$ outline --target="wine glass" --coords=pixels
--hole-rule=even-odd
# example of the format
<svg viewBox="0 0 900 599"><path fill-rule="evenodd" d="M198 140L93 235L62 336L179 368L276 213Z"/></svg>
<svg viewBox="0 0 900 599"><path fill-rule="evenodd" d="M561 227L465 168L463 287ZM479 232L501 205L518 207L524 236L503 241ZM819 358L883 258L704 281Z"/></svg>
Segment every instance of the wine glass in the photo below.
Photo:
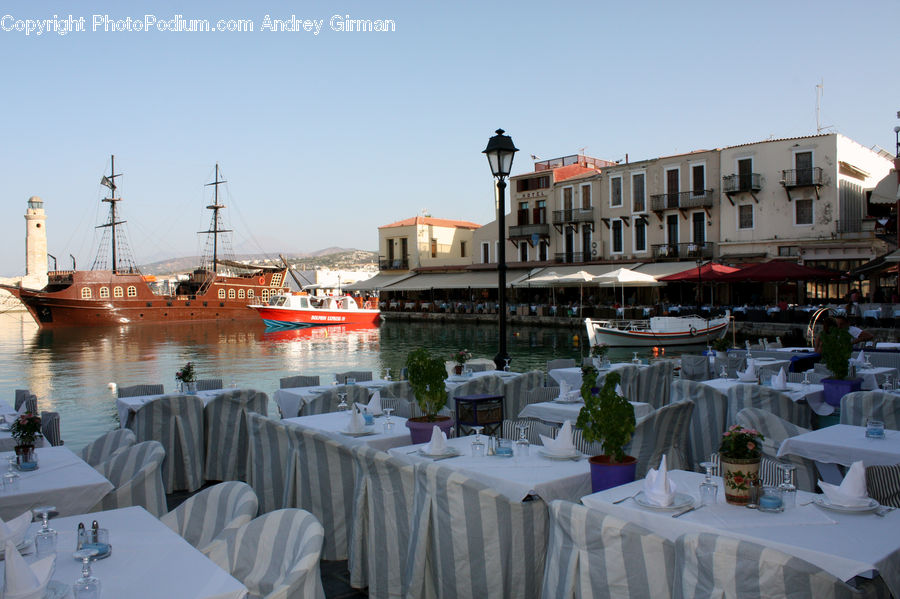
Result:
<svg viewBox="0 0 900 599"><path fill-rule="evenodd" d="M504 360L505 364L503 368L504 372L510 372L510 363L511 359L509 358L505 358Z"/></svg>
<svg viewBox="0 0 900 599"><path fill-rule="evenodd" d="M485 454L485 445L481 437L481 433L484 427L482 426L473 426L472 428L475 432L475 437L472 443L472 457L483 457Z"/></svg>
<svg viewBox="0 0 900 599"><path fill-rule="evenodd" d="M889 392L893 391L893 388L892 379L890 375L886 375L882 387L884 391L888 391Z"/></svg>
<svg viewBox="0 0 900 599"><path fill-rule="evenodd" d="M517 423L516 428L519 433L519 437L516 441L515 446L515 453L516 457L526 457L529 455L530 443L527 438L528 425L524 423Z"/></svg>
<svg viewBox="0 0 900 599"><path fill-rule="evenodd" d="M727 370L725 366L722 366L720 370L720 376L723 380L727 380L728 376Z"/></svg>
<svg viewBox="0 0 900 599"><path fill-rule="evenodd" d="M92 575L90 564L91 558L95 556L100 552L95 548L88 548L75 551L73 555L76 558L82 560L82 567L81 576L73 585L74 599L100 599L101 584L98 578Z"/></svg>
<svg viewBox="0 0 900 599"><path fill-rule="evenodd" d="M393 412L394 408L383 407L382 410L385 415L385 419L383 423L383 432L387 433L392 431L394 427L394 422L391 417L391 413Z"/></svg>
<svg viewBox="0 0 900 599"><path fill-rule="evenodd" d="M795 469L795 465L788 463L779 463L777 467L782 474L782 481L778 487L781 492L783 508L788 509L796 506L797 487L793 484L793 474Z"/></svg>
<svg viewBox="0 0 900 599"><path fill-rule="evenodd" d="M385 380L389 381L393 380L391 378L391 370L390 368L386 368L385 371Z"/></svg>
<svg viewBox="0 0 900 599"><path fill-rule="evenodd" d="M641 364L641 360L638 355L638 352L633 352L633 356L632 363L635 364Z"/></svg>
<svg viewBox="0 0 900 599"><path fill-rule="evenodd" d="M4 476L4 486L11 491L17 489L20 478L20 476L16 470L17 459L15 455L8 457L8 469Z"/></svg>
<svg viewBox="0 0 900 599"><path fill-rule="evenodd" d="M804 376L802 382L803 387L807 387L812 383L809 379L809 371L807 370L808 371L804 371Z"/></svg>
<svg viewBox="0 0 900 599"><path fill-rule="evenodd" d="M338 393L339 401L337 408L340 412L346 411L350 408L346 400L347 398L347 392L342 392Z"/></svg>
<svg viewBox="0 0 900 599"><path fill-rule="evenodd" d="M35 535L34 540L36 553L39 558L56 553L58 533L53 529L49 528L48 522L50 513L57 509L53 506L43 506L34 508L33 513L42 517L42 527Z"/></svg>
<svg viewBox="0 0 900 599"><path fill-rule="evenodd" d="M700 497L702 505L714 505L717 500L718 484L712 479L712 470L714 467L714 463L710 461L705 461L700 464L705 470L705 477L699 487Z"/></svg>

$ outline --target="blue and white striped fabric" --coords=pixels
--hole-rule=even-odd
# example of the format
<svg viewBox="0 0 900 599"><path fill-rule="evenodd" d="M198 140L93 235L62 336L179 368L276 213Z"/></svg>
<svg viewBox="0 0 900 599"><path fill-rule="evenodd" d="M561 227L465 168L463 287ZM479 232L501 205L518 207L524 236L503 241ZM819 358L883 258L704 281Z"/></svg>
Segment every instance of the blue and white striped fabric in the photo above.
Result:
<svg viewBox="0 0 900 599"><path fill-rule="evenodd" d="M656 409L663 407L669 403L671 387L674 375L674 365L672 360L660 360L647 367L639 369L637 376L637 394L640 399L636 400L651 404Z"/></svg>
<svg viewBox="0 0 900 599"><path fill-rule="evenodd" d="M140 384L126 387L118 387L117 392L117 396L120 398L141 396L148 395L162 395L164 392L164 386L161 384Z"/></svg>
<svg viewBox="0 0 900 599"><path fill-rule="evenodd" d="M520 419L504 419L501 428L501 434L502 438L516 441L520 436L516 425L527 425L526 437L531 445L542 445L540 435L555 439L560 427L558 424L546 423L536 419L528 418Z"/></svg>
<svg viewBox="0 0 900 599"><path fill-rule="evenodd" d="M312 514L300 509L284 509L265 514L237 528L227 529L211 544L206 552L210 559L245 585L248 591L247 599L324 599L325 595L321 583L319 563L323 539L323 529Z"/></svg>
<svg viewBox="0 0 900 599"><path fill-rule="evenodd" d="M280 387L281 389L314 386L320 385L320 377L317 375L296 375L294 376L279 378Z"/></svg>
<svg viewBox="0 0 900 599"><path fill-rule="evenodd" d="M325 538L322 550L323 560L343 560L348 558L349 535L348 528L353 516L353 502L356 480L354 458L348 447L313 429L298 429L302 443L300 458L301 481L294 505L307 510L314 514L325 530Z"/></svg>
<svg viewBox="0 0 900 599"><path fill-rule="evenodd" d="M484 394L504 395L504 382L501 377L494 375L486 375L484 376L474 377L473 379L462 384L450 391L448 398L449 405L455 405L454 398L461 396Z"/></svg>
<svg viewBox="0 0 900 599"><path fill-rule="evenodd" d="M870 418L883 421L886 429L900 430L900 396L895 394L881 391L860 391L847 394L841 399L840 414L840 423L861 426L866 426L866 420Z"/></svg>
<svg viewBox="0 0 900 599"><path fill-rule="evenodd" d="M737 371L746 369L746 359L745 352L733 352L728 352L726 359L715 358L715 373L717 377L724 366L725 369L729 378L737 378Z"/></svg>
<svg viewBox="0 0 900 599"><path fill-rule="evenodd" d="M585 599L618 598L653 599L671 597L675 563L675 550L672 542L641 527L598 510L562 500L556 500L549 503L550 529L542 594L543 599Z"/></svg>
<svg viewBox="0 0 900 599"><path fill-rule="evenodd" d="M248 415L248 425L250 436L250 450L248 458L249 481L258 498L260 514L291 506L300 480L300 467L299 463L300 451L299 434L279 421L273 420L251 411Z"/></svg>
<svg viewBox="0 0 900 599"><path fill-rule="evenodd" d="M397 381L379 388L379 392L382 399L388 398L392 398L409 400L413 400L414 396L411 385L408 381Z"/></svg>
<svg viewBox="0 0 900 599"><path fill-rule="evenodd" d="M182 537L196 548L202 551L219 535L227 529L240 527L257 516L258 502L256 495L251 487L245 483L233 481L221 483L210 487L190 497L173 510L160 517L160 521Z"/></svg>
<svg viewBox="0 0 900 599"><path fill-rule="evenodd" d="M37 397L28 390L16 390L15 395L15 403L14 407L17 412L25 405L24 412L29 412L33 414L38 414Z"/></svg>
<svg viewBox="0 0 900 599"><path fill-rule="evenodd" d="M31 396L30 390L26 389L15 389L14 408L17 412L30 394ZM36 409L35 411L32 413L36 413Z"/></svg>
<svg viewBox="0 0 900 599"><path fill-rule="evenodd" d="M41 434L47 442L52 446L60 446L64 443L61 437L60 422L60 417L58 412L52 411L46 411L41 413Z"/></svg>
<svg viewBox="0 0 900 599"><path fill-rule="evenodd" d="M559 397L560 391L560 387L556 386L550 387L536 387L525 392L525 400L518 413L509 413L508 417L516 417L526 406L534 403L547 402Z"/></svg>
<svg viewBox="0 0 900 599"><path fill-rule="evenodd" d="M368 597L375 599L398 599L402 597L403 579L410 536L410 523L415 484L414 467L387 454L363 445L352 448L356 466L356 487L348 563L351 585L355 588L367 588Z"/></svg>
<svg viewBox="0 0 900 599"><path fill-rule="evenodd" d="M615 372L619 374L621 378L619 384L622 390L621 394L630 401L643 402L644 400L640 398L638 386L638 376L640 368L635 365L625 365L607 373ZM598 376L598 385L602 384ZM605 375L603 379L605 382Z"/></svg>
<svg viewBox="0 0 900 599"><path fill-rule="evenodd" d="M337 411L340 401L339 394L346 393L346 400L348 405L352 406L356 403L368 403L368 390L364 387L356 385L340 385L327 390L301 406L299 416L305 416L333 412ZM285 417L293 417L286 414Z"/></svg>
<svg viewBox="0 0 900 599"><path fill-rule="evenodd" d="M562 368L572 368L576 366L576 361L573 359L554 359L552 360L548 360L546 364L546 369L548 373L552 370Z"/></svg>
<svg viewBox="0 0 900 599"><path fill-rule="evenodd" d="M688 438L688 448L687 459L692 468L696 470L701 462L708 460L711 454L718 452L722 435L725 431L728 405L728 396L708 385L689 380L682 379L672 381L672 403L688 400L693 401L695 405L692 415Z"/></svg>
<svg viewBox="0 0 900 599"><path fill-rule="evenodd" d="M405 582L409 586L404 596L427 599L446 596L461 599L501 598L506 599L526 599L539 597L543 576L548 528L548 506L539 499L521 502L513 501L460 472L447 468L438 463L417 463L415 497Z"/></svg>
<svg viewBox="0 0 900 599"><path fill-rule="evenodd" d="M774 389L754 384L739 384L729 388L727 392L728 400L728 411L726 421L726 427L734 424L737 413L744 408L754 408L765 409L785 420L803 428L810 428L811 422L811 410L807 404L794 402L788 395Z"/></svg>
<svg viewBox="0 0 900 599"><path fill-rule="evenodd" d="M214 481L249 480L246 457L249 453L249 433L246 414L253 412L266 416L268 412L268 396L264 393L253 390L230 390L214 397L204 408L204 424L206 444L205 479Z"/></svg>
<svg viewBox="0 0 900 599"><path fill-rule="evenodd" d="M118 451L109 460L94 467L115 486L91 511L100 511L140 505L157 518L167 512L165 493L161 473L161 466L166 456L163 446L158 441L146 441Z"/></svg>
<svg viewBox="0 0 900 599"><path fill-rule="evenodd" d="M526 404L526 393L530 390L537 388L542 388L544 374L539 371L531 371L519 376L511 379L503 384L504 405L504 415L507 417L516 417Z"/></svg>
<svg viewBox="0 0 900 599"><path fill-rule="evenodd" d="M354 378L357 382L364 381L371 381L373 377L371 371L348 371L346 372L338 373L335 375L337 383L341 385L346 384L348 378Z"/></svg>
<svg viewBox="0 0 900 599"><path fill-rule="evenodd" d="M796 599L841 599L877 597L890 597L882 579L862 582L855 588L808 562L775 549L744 540L708 533L684 534L676 540L675 596L698 599L781 597Z"/></svg>
<svg viewBox="0 0 900 599"><path fill-rule="evenodd" d="M681 380L702 381L710 379L713 375L710 371L710 361L708 356L687 354L682 354L680 376Z"/></svg>
<svg viewBox="0 0 900 599"><path fill-rule="evenodd" d="M224 388L223 384L223 380L220 378L216 378L212 379L200 379L195 382L196 390L199 391L216 390Z"/></svg>
<svg viewBox="0 0 900 599"><path fill-rule="evenodd" d="M105 434L90 443L83 448L80 453L81 458L92 467L110 459L115 452L121 449L132 446L136 443L136 435L129 429L123 428L119 428Z"/></svg>
<svg viewBox="0 0 900 599"><path fill-rule="evenodd" d="M794 475L795 485L800 490L816 493L817 489L818 473L814 462L797 456L788 455L781 458L776 457L778 450L784 440L797 435L809 432L809 430L795 425L765 410L753 408L744 408L737 414L736 423L746 427L759 430L765 439L761 443L763 456L776 463L782 461L795 465ZM772 482L780 483L780 478L774 475Z"/></svg>
<svg viewBox="0 0 900 599"><path fill-rule="evenodd" d="M191 492L195 491L203 485L204 447L204 406L202 400L195 396L174 395L159 398L148 402L141 407L135 415L132 425L139 442L154 440L159 441L164 447L167 458L163 464L163 479L167 493L184 490Z"/></svg>

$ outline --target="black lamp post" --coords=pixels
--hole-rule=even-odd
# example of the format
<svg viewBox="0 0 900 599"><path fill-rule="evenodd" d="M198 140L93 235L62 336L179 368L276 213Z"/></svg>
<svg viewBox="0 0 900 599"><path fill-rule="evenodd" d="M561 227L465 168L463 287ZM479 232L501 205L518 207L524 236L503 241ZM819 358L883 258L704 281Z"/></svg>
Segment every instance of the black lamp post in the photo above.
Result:
<svg viewBox="0 0 900 599"><path fill-rule="evenodd" d="M498 280L499 318L499 351L494 360L497 370L502 370L508 362L506 322L507 318L506 299L506 270L505 247L506 238L505 221L505 191L507 186L506 179L511 171L514 155L518 151L510 137L504 134L504 130L498 129L495 136L491 137L483 153L487 156L492 174L497 180L497 206L499 241L499 246L497 260Z"/></svg>

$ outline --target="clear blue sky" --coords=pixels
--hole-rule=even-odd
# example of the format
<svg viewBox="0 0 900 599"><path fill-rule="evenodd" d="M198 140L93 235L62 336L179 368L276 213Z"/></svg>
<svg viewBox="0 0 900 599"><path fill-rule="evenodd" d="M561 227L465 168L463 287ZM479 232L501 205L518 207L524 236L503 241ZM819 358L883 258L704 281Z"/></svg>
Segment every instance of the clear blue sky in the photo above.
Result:
<svg viewBox="0 0 900 599"><path fill-rule="evenodd" d="M493 219L492 179L481 151L495 128L505 127L520 149L514 171L530 170L529 154L547 158L579 152L615 161L628 153L631 160L815 132L815 85L823 78L822 122L864 145L893 149L900 85L894 56L900 27L900 4L895 0L736 3L730 2L390 2L182 2L4 2L0 14L24 20L66 16L85 17L88 32L59 35L0 31L2 134L0 153L0 275L24 273L24 210L28 196L41 195L48 213L49 250L68 268L71 253L87 268L97 244L94 226L104 220L99 182L115 153L130 243L138 263L200 252L197 232L208 227L209 182L217 160L229 182L225 199L236 252L309 251L331 246L377 249L377 227L427 210L434 216L486 223ZM159 18L253 19L253 33L91 32L93 14L119 19L151 14ZM327 26L332 14L396 21L394 33L338 33ZM260 31L265 15L326 20L320 34Z"/></svg>

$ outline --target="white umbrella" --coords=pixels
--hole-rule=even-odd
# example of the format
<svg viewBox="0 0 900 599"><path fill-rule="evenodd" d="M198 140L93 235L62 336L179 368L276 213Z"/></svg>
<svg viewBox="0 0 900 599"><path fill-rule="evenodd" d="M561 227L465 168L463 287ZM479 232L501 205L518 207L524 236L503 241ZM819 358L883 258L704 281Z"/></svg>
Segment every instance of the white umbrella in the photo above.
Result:
<svg viewBox="0 0 900 599"><path fill-rule="evenodd" d="M601 286L612 286L614 289L617 284L622 287L622 304L624 307L624 286L635 287L660 286L665 284L656 280L653 276L624 268L620 268L613 271L594 277L594 281Z"/></svg>
<svg viewBox="0 0 900 599"><path fill-rule="evenodd" d="M591 282L595 280L594 276L583 270L564 276L558 277L555 284L562 286L577 284L579 285L580 298L579 301L579 316L583 305L583 284L587 282Z"/></svg>

